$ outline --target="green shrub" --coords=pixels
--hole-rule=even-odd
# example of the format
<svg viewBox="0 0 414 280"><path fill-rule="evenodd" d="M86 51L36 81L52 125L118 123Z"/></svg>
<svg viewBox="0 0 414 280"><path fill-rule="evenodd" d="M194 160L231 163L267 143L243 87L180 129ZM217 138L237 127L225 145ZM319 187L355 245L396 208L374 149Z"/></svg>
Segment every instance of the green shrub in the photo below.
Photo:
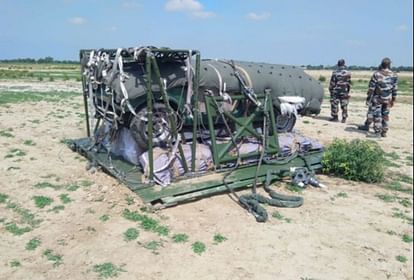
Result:
<svg viewBox="0 0 414 280"><path fill-rule="evenodd" d="M321 75L320 75L318 80L321 82L325 82L326 81L326 77Z"/></svg>
<svg viewBox="0 0 414 280"><path fill-rule="evenodd" d="M355 139L350 142L336 138L333 143L326 149L322 162L323 168L323 172L327 174L332 174L349 180L362 181L370 183L383 181L384 177L385 164L385 153L377 143L373 141Z"/></svg>

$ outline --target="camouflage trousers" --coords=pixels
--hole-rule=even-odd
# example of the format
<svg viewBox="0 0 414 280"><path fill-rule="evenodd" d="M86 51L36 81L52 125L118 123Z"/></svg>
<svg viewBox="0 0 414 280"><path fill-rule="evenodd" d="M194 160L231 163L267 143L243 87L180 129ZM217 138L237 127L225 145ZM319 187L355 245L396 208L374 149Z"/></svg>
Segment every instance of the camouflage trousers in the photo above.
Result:
<svg viewBox="0 0 414 280"><path fill-rule="evenodd" d="M331 102L331 116L334 118L338 118L339 108L340 105L342 112L342 118L345 119L348 117L348 110L349 98L347 94L345 95L332 94L331 97L330 104Z"/></svg>
<svg viewBox="0 0 414 280"><path fill-rule="evenodd" d="M376 96L371 100L368 109L366 124L368 126L372 123L374 123L374 129L375 133L380 133L384 132L385 134L388 130L389 122L390 107L388 103L389 102L382 102L381 99Z"/></svg>

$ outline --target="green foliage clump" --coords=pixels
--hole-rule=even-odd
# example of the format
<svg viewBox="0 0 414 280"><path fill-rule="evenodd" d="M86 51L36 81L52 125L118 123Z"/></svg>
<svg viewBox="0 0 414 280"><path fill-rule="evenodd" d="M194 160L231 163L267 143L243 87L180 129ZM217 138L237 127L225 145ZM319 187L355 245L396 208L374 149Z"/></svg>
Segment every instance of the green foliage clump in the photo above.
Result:
<svg viewBox="0 0 414 280"><path fill-rule="evenodd" d="M174 234L172 238L175 243L184 243L188 241L188 235L186 234Z"/></svg>
<svg viewBox="0 0 414 280"><path fill-rule="evenodd" d="M104 264L95 265L93 269L94 272L98 273L99 277L102 278L111 278L119 276L120 271L121 272L125 272L127 270L125 270L121 267L119 267L111 263L102 263Z"/></svg>
<svg viewBox="0 0 414 280"><path fill-rule="evenodd" d="M407 261L407 257L401 255L397 255L399 256L396 256L396 260L400 262L405 263Z"/></svg>
<svg viewBox="0 0 414 280"><path fill-rule="evenodd" d="M63 263L62 256L63 255L55 254L54 254L52 250L48 249L43 252L43 256L47 258L50 262L53 262L53 266L55 267L61 265Z"/></svg>
<svg viewBox="0 0 414 280"><path fill-rule="evenodd" d="M223 242L227 240L228 239L224 236L220 234L216 234L213 238L214 242L214 244L218 244Z"/></svg>
<svg viewBox="0 0 414 280"><path fill-rule="evenodd" d="M41 240L37 238L35 238L31 239L25 246L26 250L30 250L32 251L36 249L41 243Z"/></svg>
<svg viewBox="0 0 414 280"><path fill-rule="evenodd" d="M53 199L48 197L42 196L34 196L33 198L36 206L39 208L44 208L44 207L49 205L52 204L53 200Z"/></svg>
<svg viewBox="0 0 414 280"><path fill-rule="evenodd" d="M123 235L124 235L124 240L127 241L131 241L136 239L139 235L139 231L137 229L133 228L130 228L126 230Z"/></svg>
<svg viewBox="0 0 414 280"><path fill-rule="evenodd" d="M0 203L2 203L6 202L7 198L8 200L8 195L3 193L0 193Z"/></svg>
<svg viewBox="0 0 414 280"><path fill-rule="evenodd" d="M206 245L203 243L198 241L192 244L192 246L193 252L199 255L200 255L205 252L206 248Z"/></svg>
<svg viewBox="0 0 414 280"><path fill-rule="evenodd" d="M331 145L326 150L322 162L324 173L331 174L350 180L358 181L362 181L370 183L380 182L384 180L385 162L385 153L377 143L373 141L355 139L350 142L336 138Z"/></svg>
<svg viewBox="0 0 414 280"><path fill-rule="evenodd" d="M13 267L20 267L21 265L20 261L16 260L14 260L10 262L10 266Z"/></svg>
<svg viewBox="0 0 414 280"><path fill-rule="evenodd" d="M325 82L326 81L326 77L322 75L320 75L318 79L320 82Z"/></svg>
<svg viewBox="0 0 414 280"><path fill-rule="evenodd" d="M14 223L7 223L5 229L14 235L18 236L23 235L23 234L31 231L32 229L29 227L20 227L18 226Z"/></svg>

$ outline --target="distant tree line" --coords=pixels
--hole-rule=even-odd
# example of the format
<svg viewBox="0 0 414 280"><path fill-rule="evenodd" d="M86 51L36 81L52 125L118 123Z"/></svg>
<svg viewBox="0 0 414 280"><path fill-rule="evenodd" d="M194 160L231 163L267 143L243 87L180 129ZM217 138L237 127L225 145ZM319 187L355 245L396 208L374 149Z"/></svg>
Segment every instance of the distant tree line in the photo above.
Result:
<svg viewBox="0 0 414 280"><path fill-rule="evenodd" d="M332 66L316 65L302 65L301 67L308 70L332 70L336 68L336 65ZM352 65L347 67L350 70L374 70L378 69L378 66L360 66ZM396 67L392 67L393 70L398 71L413 71L413 66L400 66Z"/></svg>
<svg viewBox="0 0 414 280"><path fill-rule="evenodd" d="M73 60L57 60L49 56L45 56L47 57L37 59L31 58L27 58L5 59L1 59L0 62L3 63L28 63L35 64L33 63L44 64L49 64L53 63L60 64L79 64L79 61ZM322 65L301 65L302 69L313 70L332 70L336 68L335 64L332 66ZM360 66L352 65L347 67L350 70L374 70L378 68L378 66ZM413 66L400 66L396 67L393 67L393 70L398 71L413 71Z"/></svg>
<svg viewBox="0 0 414 280"><path fill-rule="evenodd" d="M0 62L3 63L25 63L36 64L34 63L43 64L50 64L54 63L59 64L79 64L79 61L69 60L55 60L53 57L47 56L46 57L37 59L31 58L26 58L6 59L1 59Z"/></svg>

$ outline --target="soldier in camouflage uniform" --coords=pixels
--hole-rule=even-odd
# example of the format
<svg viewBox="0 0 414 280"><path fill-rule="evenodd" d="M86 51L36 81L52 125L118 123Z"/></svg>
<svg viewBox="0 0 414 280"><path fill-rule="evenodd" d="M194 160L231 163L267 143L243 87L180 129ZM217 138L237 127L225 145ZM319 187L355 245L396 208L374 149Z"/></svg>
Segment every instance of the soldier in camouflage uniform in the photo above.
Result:
<svg viewBox="0 0 414 280"><path fill-rule="evenodd" d="M374 130L375 134L372 136L379 137L386 137L388 126L390 109L396 100L398 85L397 86L398 79L397 75L392 71L390 70L391 66L391 60L388 58L384 58L381 63L378 70L373 75L369 83L369 88L367 94L367 104L368 108L367 119L364 125L357 127L361 130L368 131L371 123L374 123Z"/></svg>
<svg viewBox="0 0 414 280"><path fill-rule="evenodd" d="M349 93L351 86L351 72L347 70L344 59L340 59L337 64L337 69L333 72L330 80L329 89L331 100L331 117L330 121L338 121L339 104L342 111L342 123L345 123L348 116L348 106L350 97Z"/></svg>

